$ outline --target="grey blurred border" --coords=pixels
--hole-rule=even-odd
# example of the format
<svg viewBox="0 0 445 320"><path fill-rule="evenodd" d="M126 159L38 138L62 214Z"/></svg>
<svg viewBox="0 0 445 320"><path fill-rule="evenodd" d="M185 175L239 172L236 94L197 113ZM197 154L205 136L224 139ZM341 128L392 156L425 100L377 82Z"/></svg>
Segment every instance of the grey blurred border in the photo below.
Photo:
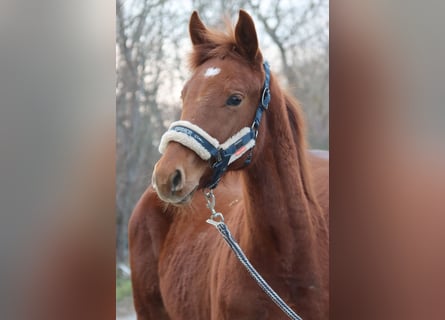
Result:
<svg viewBox="0 0 445 320"><path fill-rule="evenodd" d="M24 314L27 305L34 318L39 318L38 309L43 318L50 318L49 301L42 300L39 308L30 307L37 297L43 297L54 288L52 281L58 271L67 270L56 265L70 259L63 259L70 247L69 243L77 243L80 251L71 250L81 264L82 240L89 237L91 227L101 240L89 246L103 252L112 262L103 274L109 273L111 298L107 303L114 307L114 152L115 130L115 3L107 1L6 1L0 2L0 180L1 226L0 234L2 294L0 298L2 318L19 319L20 313L8 314L14 310ZM58 279L61 288L64 279L68 282L68 275ZM84 289L94 287L96 283L88 283ZM61 300L64 289L60 289ZM25 295L33 298L25 300Z"/></svg>

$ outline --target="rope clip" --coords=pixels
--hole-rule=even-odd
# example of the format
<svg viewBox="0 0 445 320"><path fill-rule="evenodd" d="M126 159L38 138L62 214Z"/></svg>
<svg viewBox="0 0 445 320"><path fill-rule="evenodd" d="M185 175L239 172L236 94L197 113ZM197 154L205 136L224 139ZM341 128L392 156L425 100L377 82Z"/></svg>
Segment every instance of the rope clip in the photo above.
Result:
<svg viewBox="0 0 445 320"><path fill-rule="evenodd" d="M206 202L207 200L207 206L211 212L211 214L210 218L206 220L206 222L216 227L220 224L225 222L224 221L224 217L222 213L216 212L215 207L215 197L211 188L208 192L205 192Z"/></svg>

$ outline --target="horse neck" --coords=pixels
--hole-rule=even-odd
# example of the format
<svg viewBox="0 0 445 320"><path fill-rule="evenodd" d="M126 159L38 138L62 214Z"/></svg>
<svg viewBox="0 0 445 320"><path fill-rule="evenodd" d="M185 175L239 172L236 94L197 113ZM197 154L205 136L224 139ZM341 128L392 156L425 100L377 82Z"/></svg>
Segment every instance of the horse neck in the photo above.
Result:
<svg viewBox="0 0 445 320"><path fill-rule="evenodd" d="M309 252L314 243L314 222L310 211L316 207L308 194L308 188L305 174L306 166L302 149L298 145L296 139L303 141L302 137L298 138L294 133L295 129L292 124L295 118L291 119L292 115L288 112L286 104L288 101L278 88L272 88L273 98L263 120L265 129L258 134L263 135L259 144L262 153L254 154L256 158L246 170L243 176L244 182L244 198L246 202L246 228L245 232L247 236L246 245L261 246L264 253L268 248L281 256L287 255L301 259L304 251Z"/></svg>

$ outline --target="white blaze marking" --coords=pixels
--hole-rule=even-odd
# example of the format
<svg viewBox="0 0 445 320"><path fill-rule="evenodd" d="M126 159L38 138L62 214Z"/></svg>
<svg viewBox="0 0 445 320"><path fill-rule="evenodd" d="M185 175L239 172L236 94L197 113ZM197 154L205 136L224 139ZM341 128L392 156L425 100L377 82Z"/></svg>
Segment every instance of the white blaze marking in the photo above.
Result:
<svg viewBox="0 0 445 320"><path fill-rule="evenodd" d="M204 75L206 77L211 77L216 75L220 73L221 69L219 68L211 67L207 69Z"/></svg>

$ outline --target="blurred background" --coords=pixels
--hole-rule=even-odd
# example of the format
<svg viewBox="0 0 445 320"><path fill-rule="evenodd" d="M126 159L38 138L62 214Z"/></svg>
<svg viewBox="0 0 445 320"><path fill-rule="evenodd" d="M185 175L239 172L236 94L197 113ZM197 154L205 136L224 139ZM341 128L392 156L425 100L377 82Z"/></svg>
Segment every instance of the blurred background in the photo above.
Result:
<svg viewBox="0 0 445 320"><path fill-rule="evenodd" d="M128 220L137 200L149 184L153 167L160 156L158 149L160 137L172 121L179 119L181 108L180 92L184 83L190 75L187 63L187 55L192 49L188 31L188 24L191 13L196 9L205 24L212 28L224 28L224 17L228 18L235 24L239 9L243 8L251 14L255 22L263 55L269 62L273 71L279 76L281 82L302 104L307 117L308 133L311 147L327 149L329 128L328 117L329 108L328 93L329 88L328 77L329 31L328 0L282 1L261 1L249 0L227 1L196 0L192 1L158 0L116 0L116 115L117 159L116 178L117 260L119 272L125 274L128 260L127 229ZM129 287L119 279L123 286Z"/></svg>

